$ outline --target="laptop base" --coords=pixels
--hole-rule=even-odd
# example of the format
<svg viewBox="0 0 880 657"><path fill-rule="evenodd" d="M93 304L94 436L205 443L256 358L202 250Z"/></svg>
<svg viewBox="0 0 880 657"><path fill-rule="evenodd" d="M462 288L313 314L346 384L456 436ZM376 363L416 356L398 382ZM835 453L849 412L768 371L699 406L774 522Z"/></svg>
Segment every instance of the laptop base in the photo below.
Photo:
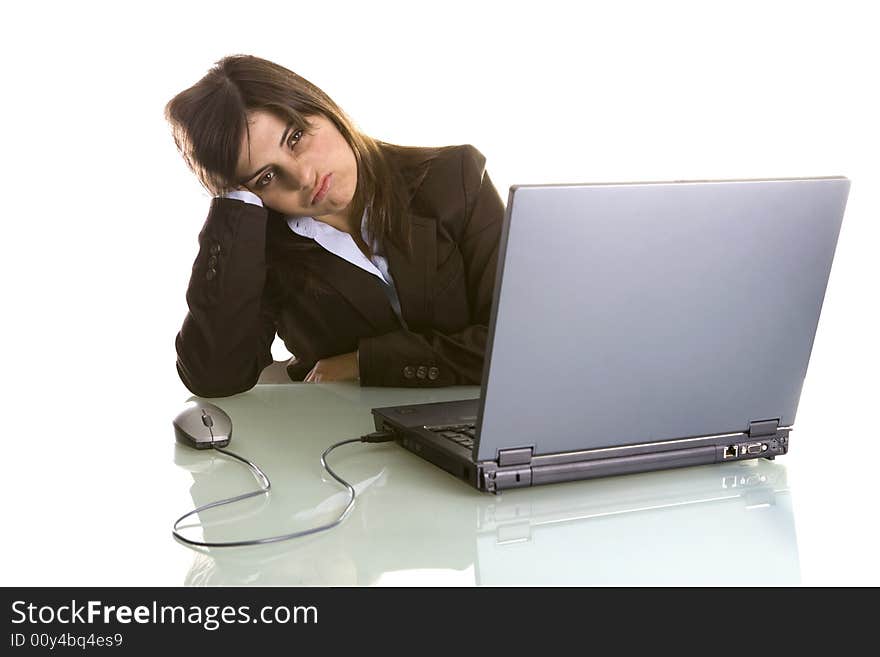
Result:
<svg viewBox="0 0 880 657"><path fill-rule="evenodd" d="M570 481L757 458L771 459L788 451L791 427L778 427L778 421L752 422L748 431L714 435L688 437L651 443L616 446L555 454L533 455L530 447L501 450L495 460L475 461L476 447L468 449L432 431L426 427L476 421L477 399L372 409L376 430L390 430L397 434L396 442L409 451L430 462L481 491L498 494L502 490Z"/></svg>

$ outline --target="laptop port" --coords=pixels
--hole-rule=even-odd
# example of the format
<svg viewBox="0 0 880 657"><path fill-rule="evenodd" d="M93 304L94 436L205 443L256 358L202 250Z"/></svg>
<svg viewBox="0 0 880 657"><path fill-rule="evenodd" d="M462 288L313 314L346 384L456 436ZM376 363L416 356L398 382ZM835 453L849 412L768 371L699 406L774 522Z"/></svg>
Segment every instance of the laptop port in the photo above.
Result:
<svg viewBox="0 0 880 657"><path fill-rule="evenodd" d="M723 458L727 459L728 458L735 458L737 455L737 445L731 445L726 447L725 452L724 450Z"/></svg>
<svg viewBox="0 0 880 657"><path fill-rule="evenodd" d="M747 454L758 454L766 448L766 446L762 446L762 443L752 443L747 446Z"/></svg>

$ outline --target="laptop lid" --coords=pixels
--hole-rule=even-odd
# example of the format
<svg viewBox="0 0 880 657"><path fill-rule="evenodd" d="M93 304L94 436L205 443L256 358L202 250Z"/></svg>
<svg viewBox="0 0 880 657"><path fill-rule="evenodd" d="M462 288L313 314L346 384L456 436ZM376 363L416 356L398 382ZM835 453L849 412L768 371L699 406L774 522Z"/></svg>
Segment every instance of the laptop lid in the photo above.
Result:
<svg viewBox="0 0 880 657"><path fill-rule="evenodd" d="M491 315L480 409L477 460L497 459L500 449L531 447L537 455L749 430L749 422L778 418L781 426L793 425L851 181L843 177L830 178L611 184L521 185L511 186L501 237L496 289Z"/></svg>

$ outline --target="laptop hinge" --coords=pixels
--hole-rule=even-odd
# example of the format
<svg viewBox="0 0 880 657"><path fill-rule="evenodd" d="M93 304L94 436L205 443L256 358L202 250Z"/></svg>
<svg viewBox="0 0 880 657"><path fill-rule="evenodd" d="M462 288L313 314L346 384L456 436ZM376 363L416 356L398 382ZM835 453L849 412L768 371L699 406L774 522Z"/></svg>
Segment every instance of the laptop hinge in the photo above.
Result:
<svg viewBox="0 0 880 657"><path fill-rule="evenodd" d="M498 455L498 463L499 467L503 467L513 465L523 465L530 464L533 453L533 447L499 450Z"/></svg>
<svg viewBox="0 0 880 657"><path fill-rule="evenodd" d="M777 432L779 424L779 419L771 419L773 420L751 421L749 424L749 428L748 433L749 437L753 437L775 435Z"/></svg>

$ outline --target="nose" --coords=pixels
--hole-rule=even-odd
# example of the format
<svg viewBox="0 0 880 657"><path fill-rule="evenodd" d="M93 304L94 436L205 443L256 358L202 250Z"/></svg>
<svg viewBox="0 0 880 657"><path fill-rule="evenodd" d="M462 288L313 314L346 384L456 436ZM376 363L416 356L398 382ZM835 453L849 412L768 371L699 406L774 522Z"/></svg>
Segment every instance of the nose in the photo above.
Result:
<svg viewBox="0 0 880 657"><path fill-rule="evenodd" d="M313 167L305 163L296 161L292 157L286 167L286 182L288 187L293 190L309 193L314 185L315 173Z"/></svg>

